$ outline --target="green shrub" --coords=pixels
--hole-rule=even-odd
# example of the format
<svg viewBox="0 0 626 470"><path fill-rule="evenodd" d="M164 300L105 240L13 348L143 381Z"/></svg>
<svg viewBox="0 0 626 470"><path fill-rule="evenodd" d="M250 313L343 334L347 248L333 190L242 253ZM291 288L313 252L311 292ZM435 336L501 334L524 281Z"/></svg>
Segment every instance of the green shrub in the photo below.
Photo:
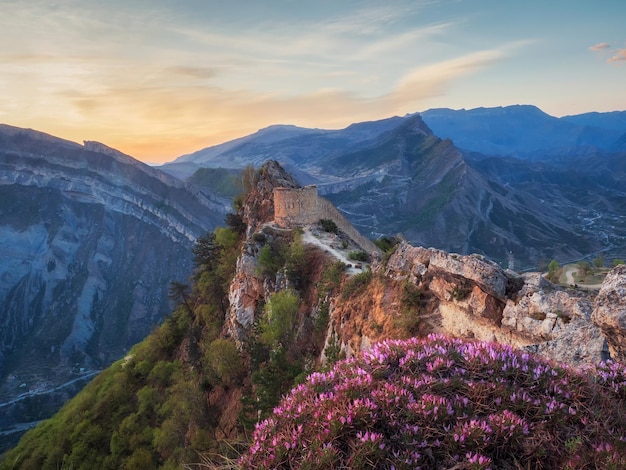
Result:
<svg viewBox="0 0 626 470"><path fill-rule="evenodd" d="M319 223L324 231L332 233L337 233L338 231L338 227L336 223L333 220L329 219L320 219Z"/></svg>
<svg viewBox="0 0 626 470"><path fill-rule="evenodd" d="M245 233L247 225L243 220L241 216L237 213L228 213L225 218L225 222L230 229L237 234L241 235Z"/></svg>
<svg viewBox="0 0 626 470"><path fill-rule="evenodd" d="M337 261L327 264L322 274L321 283L319 290L320 297L324 298L329 293L338 288L340 284L347 265L341 261Z"/></svg>
<svg viewBox="0 0 626 470"><path fill-rule="evenodd" d="M341 346L334 335L330 339L324 351L326 359L326 363L323 369L326 371L330 370L335 363L341 359L345 359L345 355L341 352Z"/></svg>
<svg viewBox="0 0 626 470"><path fill-rule="evenodd" d="M265 307L265 311L263 319L260 326L261 330L260 338L263 343L269 346L288 343L293 332L293 327L298 309L300 300L297 294L289 290L283 290L275 293L271 295L268 302Z"/></svg>
<svg viewBox="0 0 626 470"><path fill-rule="evenodd" d="M354 251L350 251L348 254L348 258L352 260L364 262L368 262L370 258L368 254L364 251L360 250L356 250Z"/></svg>
<svg viewBox="0 0 626 470"><path fill-rule="evenodd" d="M257 262L257 273L265 277L275 277L279 269L281 269L284 265L284 258L279 251L274 249L270 244L267 244L260 250Z"/></svg>
<svg viewBox="0 0 626 470"><path fill-rule="evenodd" d="M288 278L296 285L300 285L306 266L306 250L304 245L302 242L302 234L294 231L294 238L287 248L285 258L285 265Z"/></svg>
<svg viewBox="0 0 626 470"><path fill-rule="evenodd" d="M406 337L416 336L420 334L423 326L423 321L420 315L420 309L424 301L424 294L422 290L414 284L408 281L402 286L401 303L401 307L398 317L394 318L394 324L405 332Z"/></svg>
<svg viewBox="0 0 626 470"><path fill-rule="evenodd" d="M401 298L401 302L403 307L414 310L420 307L423 301L423 297L424 293L418 286L413 283L407 281L403 284Z"/></svg>
<svg viewBox="0 0 626 470"><path fill-rule="evenodd" d="M298 361L290 361L283 347L276 347L271 352L269 361L261 368L252 374L251 380L255 387L255 398L252 409L256 419L260 413L261 418L267 417L272 410L278 405L280 398L292 388L295 378L301 374L303 369L302 364Z"/></svg>
<svg viewBox="0 0 626 470"><path fill-rule="evenodd" d="M546 277L549 280L554 283L558 283L559 277L560 266L558 262L554 259L553 258L548 265L548 273Z"/></svg>
<svg viewBox="0 0 626 470"><path fill-rule="evenodd" d="M226 385L231 385L239 381L245 372L245 369L238 350L236 346L232 341L225 339L216 339L207 346L203 352L203 363L206 371L216 378L216 382Z"/></svg>
<svg viewBox="0 0 626 470"><path fill-rule="evenodd" d="M394 237L382 237L375 240L374 239L374 244L384 253L388 252L398 244L400 242Z"/></svg>
<svg viewBox="0 0 626 470"><path fill-rule="evenodd" d="M464 286L455 285L450 291L449 289L449 293L453 299L457 301L461 301L465 299L469 294L471 291L470 289Z"/></svg>

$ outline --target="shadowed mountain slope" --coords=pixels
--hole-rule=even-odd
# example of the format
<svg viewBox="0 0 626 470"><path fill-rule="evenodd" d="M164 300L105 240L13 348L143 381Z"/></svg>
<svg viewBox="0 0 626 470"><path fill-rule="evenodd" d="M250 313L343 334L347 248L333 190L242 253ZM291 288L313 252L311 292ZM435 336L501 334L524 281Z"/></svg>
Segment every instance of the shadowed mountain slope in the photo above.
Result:
<svg viewBox="0 0 626 470"><path fill-rule="evenodd" d="M172 280L186 278L191 267L190 248L198 237L222 222L225 204L178 180L101 144L87 141L84 146L30 130L0 126L0 406L20 396L39 396L40 407L28 410L26 419L19 400L12 405L0 407L0 424L7 425L24 419L37 420L46 414L44 401L53 396L47 392L104 366L124 355L129 347L146 336L169 312L168 288Z"/></svg>
<svg viewBox="0 0 626 470"><path fill-rule="evenodd" d="M422 114L357 124L335 131L296 128L292 126L273 126L236 141L196 152L163 167L164 171L181 170L193 158L194 164L213 168L258 165L267 158L276 159L302 184L317 184L320 192L334 203L359 230L371 237L401 233L411 242L462 253L478 252L519 268L534 268L543 260L555 258L563 262L597 255L603 249L609 254L619 253L624 242L622 231L626 214L618 202L624 197L619 187L622 176L623 154L600 152L599 147L609 148L619 136L619 113L602 128L555 118L532 106L513 106L504 108L483 108L468 111L430 110ZM486 155L461 151L459 147L474 151L501 152L489 163L479 163ZM508 154L537 159L537 164L502 156ZM449 130L452 140L441 140ZM604 122L602 115L593 122Z"/></svg>

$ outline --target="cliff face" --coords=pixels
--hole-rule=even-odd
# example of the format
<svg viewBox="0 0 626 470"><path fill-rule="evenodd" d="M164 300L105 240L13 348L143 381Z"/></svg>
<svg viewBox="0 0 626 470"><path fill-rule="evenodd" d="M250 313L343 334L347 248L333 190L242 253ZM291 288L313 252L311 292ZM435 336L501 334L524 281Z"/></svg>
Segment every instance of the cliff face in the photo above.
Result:
<svg viewBox="0 0 626 470"><path fill-rule="evenodd" d="M593 321L599 326L603 333L607 338L609 349L612 357L621 362L626 362L626 265L619 265L612 270L607 276L596 299L592 316Z"/></svg>
<svg viewBox="0 0 626 470"><path fill-rule="evenodd" d="M171 280L186 279L191 269L191 248L197 237L221 223L226 208L221 203L175 179L101 144L90 142L84 146L28 130L0 125L0 405L18 397L37 396L107 365L124 354L128 348L145 337L170 311L168 291ZM0 407L0 422L12 421L20 417L6 418L7 407ZM48 416L35 413L37 419Z"/></svg>
<svg viewBox="0 0 626 470"><path fill-rule="evenodd" d="M591 318L594 302L591 294L584 290L563 288L550 283L537 273L518 275L478 255L463 256L401 243L385 261L375 260L371 265L372 276L363 283L363 287L348 296L339 292L325 299L329 303L330 319L326 345L338 343L345 355L351 355L380 339L438 332L454 336L499 342L527 349L549 358L574 365L599 361L608 355L607 340ZM228 323L232 335L242 345L254 324L261 305L266 302L270 293L289 286L286 278L278 275L269 282L259 272L259 253L268 236L285 236L285 228L261 228L262 236L249 235L237 264L237 272L230 289L231 308ZM336 242L326 240L326 256L339 260ZM319 296L312 296L314 301L300 308L314 316L319 308ZM269 206L268 199L259 192L250 199ZM266 207L264 222L270 222L272 210ZM354 272L344 280L344 290L350 283Z"/></svg>

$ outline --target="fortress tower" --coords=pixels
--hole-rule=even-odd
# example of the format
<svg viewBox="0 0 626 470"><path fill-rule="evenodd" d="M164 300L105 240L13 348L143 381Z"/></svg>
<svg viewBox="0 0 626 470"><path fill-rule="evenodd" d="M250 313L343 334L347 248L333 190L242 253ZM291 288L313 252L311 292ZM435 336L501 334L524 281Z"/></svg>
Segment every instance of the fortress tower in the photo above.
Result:
<svg viewBox="0 0 626 470"><path fill-rule="evenodd" d="M282 187L274 188L274 220L277 225L284 228L289 228L298 226L317 223L321 217L319 208L317 186L312 185L301 188L290 188Z"/></svg>
<svg viewBox="0 0 626 470"><path fill-rule="evenodd" d="M274 200L274 222L281 228L291 228L318 223L320 219L329 219L334 221L338 227L364 250L370 253L377 251L377 247L368 239L360 234L340 212L327 200L318 196L317 186L312 185L301 188L275 187L273 192Z"/></svg>

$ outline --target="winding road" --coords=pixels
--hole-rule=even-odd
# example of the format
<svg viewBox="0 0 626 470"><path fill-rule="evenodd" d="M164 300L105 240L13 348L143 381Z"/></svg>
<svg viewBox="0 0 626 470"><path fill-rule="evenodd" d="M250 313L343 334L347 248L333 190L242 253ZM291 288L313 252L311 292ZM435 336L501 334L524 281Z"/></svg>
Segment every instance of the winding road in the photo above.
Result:
<svg viewBox="0 0 626 470"><path fill-rule="evenodd" d="M599 289L602 284L580 284L575 281L574 274L578 272L578 268L574 265L566 265L563 269L563 273L565 277L567 285L576 285L579 287L589 289Z"/></svg>

